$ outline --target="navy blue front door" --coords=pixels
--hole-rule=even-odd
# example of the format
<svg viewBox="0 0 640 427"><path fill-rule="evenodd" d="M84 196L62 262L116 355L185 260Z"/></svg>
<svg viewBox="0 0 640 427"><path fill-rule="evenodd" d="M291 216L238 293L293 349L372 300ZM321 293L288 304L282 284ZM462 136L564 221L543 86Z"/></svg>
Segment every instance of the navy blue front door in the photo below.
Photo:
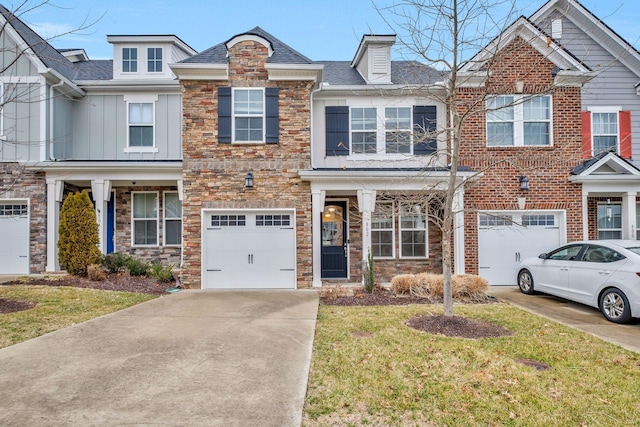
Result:
<svg viewBox="0 0 640 427"><path fill-rule="evenodd" d="M348 239L346 202L342 201L327 201L322 216L322 229L321 272L322 278L347 278L347 249Z"/></svg>
<svg viewBox="0 0 640 427"><path fill-rule="evenodd" d="M107 204L107 221L106 228L107 226L106 234L107 232L106 241L106 248L107 254L114 252L115 223L115 197L113 193L112 193L111 197Z"/></svg>

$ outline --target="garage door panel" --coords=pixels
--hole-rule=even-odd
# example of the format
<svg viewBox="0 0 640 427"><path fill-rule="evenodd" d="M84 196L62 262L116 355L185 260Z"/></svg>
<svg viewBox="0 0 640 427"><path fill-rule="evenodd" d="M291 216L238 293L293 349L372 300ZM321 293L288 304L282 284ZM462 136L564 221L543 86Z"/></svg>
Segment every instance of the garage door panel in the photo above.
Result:
<svg viewBox="0 0 640 427"><path fill-rule="evenodd" d="M205 267L203 288L252 288L294 288L296 283L295 270L296 253L295 248L295 231L292 225L294 211L243 211L242 216L246 220L233 226L209 227L205 232ZM236 216L231 212L217 212L206 214L208 218L230 218ZM206 217L205 222L210 223Z"/></svg>
<svg viewBox="0 0 640 427"><path fill-rule="evenodd" d="M12 202L8 204L0 202L0 274L29 274L29 230L28 205Z"/></svg>

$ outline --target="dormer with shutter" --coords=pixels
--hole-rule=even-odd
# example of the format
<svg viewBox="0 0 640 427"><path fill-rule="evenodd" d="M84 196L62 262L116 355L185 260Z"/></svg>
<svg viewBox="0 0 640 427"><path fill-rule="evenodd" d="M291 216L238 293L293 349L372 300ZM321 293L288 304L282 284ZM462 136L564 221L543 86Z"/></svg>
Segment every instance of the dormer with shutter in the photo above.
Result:
<svg viewBox="0 0 640 427"><path fill-rule="evenodd" d="M357 69L360 74L368 84L391 84L391 48L395 43L396 35L364 35L361 41L355 56L350 67Z"/></svg>

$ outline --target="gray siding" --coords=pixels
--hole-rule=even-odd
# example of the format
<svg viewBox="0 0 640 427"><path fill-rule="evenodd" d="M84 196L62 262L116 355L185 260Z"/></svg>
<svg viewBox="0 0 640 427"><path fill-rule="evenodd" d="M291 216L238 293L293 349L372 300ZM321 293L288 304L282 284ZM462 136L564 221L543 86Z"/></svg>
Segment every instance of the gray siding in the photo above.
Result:
<svg viewBox="0 0 640 427"><path fill-rule="evenodd" d="M74 102L72 109L73 119L73 135L70 153L66 153L67 159L80 160L150 160L181 159L181 94L160 94L155 105L155 143L158 153L128 153L124 151L127 145L127 105L122 95L90 95L81 100Z"/></svg>
<svg viewBox="0 0 640 427"><path fill-rule="evenodd" d="M562 18L563 26L563 32L560 43L593 70L600 74L584 86L582 93L582 110L595 106L618 106L625 110L631 110L633 147L632 157L636 166L640 166L640 97L636 93L635 85L640 81L640 77L630 70L592 38L583 30L584 26L577 25L566 16ZM552 19L560 18L559 12L555 11L550 18L543 23L542 28L551 35L550 23Z"/></svg>
<svg viewBox="0 0 640 427"><path fill-rule="evenodd" d="M38 74L36 69L29 58L25 55L21 55L16 59L16 53L18 49L17 45L14 40L10 37L7 31L2 31L0 34L0 41L2 48L0 51L0 63L3 71L2 76L37 76Z"/></svg>

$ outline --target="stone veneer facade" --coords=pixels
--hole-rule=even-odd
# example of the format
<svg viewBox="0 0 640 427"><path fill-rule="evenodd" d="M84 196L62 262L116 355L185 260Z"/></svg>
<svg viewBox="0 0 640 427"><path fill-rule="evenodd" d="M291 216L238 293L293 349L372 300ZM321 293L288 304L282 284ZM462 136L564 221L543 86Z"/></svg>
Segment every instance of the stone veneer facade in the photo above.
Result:
<svg viewBox="0 0 640 427"><path fill-rule="evenodd" d="M462 101L458 111L463 112L469 106L477 110L465 123L463 129L463 140L460 153L461 164L483 172L484 176L476 182L465 186L465 255L466 273L478 274L478 210L518 210L517 197L526 196L526 210L549 209L566 211L566 228L568 241L582 239L581 185L568 182L571 170L582 161L581 104L581 89L577 87L554 87L554 64L520 38L516 38L497 54L491 66L491 75L485 88L459 88L457 97ZM523 94L552 94L552 121L553 143L550 147L486 147L486 113L473 105L488 94L516 94L516 80L524 83ZM519 175L527 175L531 189L525 193L520 189Z"/></svg>
<svg viewBox="0 0 640 427"><path fill-rule="evenodd" d="M296 209L297 266L297 288L311 287L312 281L311 202L309 183L300 181L297 170L310 168L310 99L313 83L309 81L270 81L265 66L269 53L262 44L247 40L236 44L228 50L229 78L223 81L199 80L184 80L180 82L183 95L183 253L182 284L189 288L201 288L202 242L201 217L202 209L213 208L261 208ZM279 142L275 144L231 144L218 142L218 91L219 87L279 87ZM254 189L244 189L244 178L249 171L254 174Z"/></svg>
<svg viewBox="0 0 640 427"><path fill-rule="evenodd" d="M29 200L30 229L29 258L29 271L33 274L44 273L46 265L47 244L46 219L47 214L46 201L46 181L43 173L28 171L16 163L5 163L0 165L0 199L18 199Z"/></svg>

